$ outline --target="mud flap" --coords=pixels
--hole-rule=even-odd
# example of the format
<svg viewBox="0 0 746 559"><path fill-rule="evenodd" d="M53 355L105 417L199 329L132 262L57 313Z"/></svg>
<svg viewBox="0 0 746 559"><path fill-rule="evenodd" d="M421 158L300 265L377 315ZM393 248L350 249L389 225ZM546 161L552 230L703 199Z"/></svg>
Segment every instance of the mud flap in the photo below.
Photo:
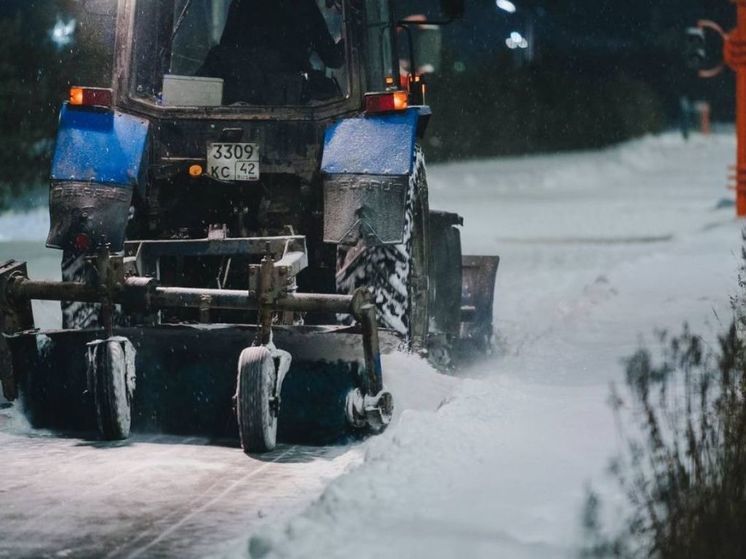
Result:
<svg viewBox="0 0 746 559"><path fill-rule="evenodd" d="M462 276L461 331L459 349L462 354L487 354L491 352L493 332L493 310L496 279L500 258L496 256L462 256Z"/></svg>

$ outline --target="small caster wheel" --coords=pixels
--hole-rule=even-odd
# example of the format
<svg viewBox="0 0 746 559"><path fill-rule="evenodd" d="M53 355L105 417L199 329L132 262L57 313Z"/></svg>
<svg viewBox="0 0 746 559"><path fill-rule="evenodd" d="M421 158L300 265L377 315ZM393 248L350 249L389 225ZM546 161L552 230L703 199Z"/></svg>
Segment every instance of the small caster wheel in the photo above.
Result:
<svg viewBox="0 0 746 559"><path fill-rule="evenodd" d="M97 340L88 344L88 383L94 398L99 433L104 440L122 440L129 437L131 424L131 410L132 398L135 386L135 376L134 365L135 349L127 338L115 337L105 340Z"/></svg>
<svg viewBox="0 0 746 559"><path fill-rule="evenodd" d="M241 354L239 360L236 399L236 407L241 446L245 453L260 453L273 450L276 446L277 424L279 413L279 391L277 373L271 351L265 346L247 347Z"/></svg>
<svg viewBox="0 0 746 559"><path fill-rule="evenodd" d="M359 388L355 388L348 395L346 401L346 411L348 423L355 429L362 431L366 430L373 434L381 434L391 422L393 416L394 406L392 394L384 389L375 396L364 396Z"/></svg>

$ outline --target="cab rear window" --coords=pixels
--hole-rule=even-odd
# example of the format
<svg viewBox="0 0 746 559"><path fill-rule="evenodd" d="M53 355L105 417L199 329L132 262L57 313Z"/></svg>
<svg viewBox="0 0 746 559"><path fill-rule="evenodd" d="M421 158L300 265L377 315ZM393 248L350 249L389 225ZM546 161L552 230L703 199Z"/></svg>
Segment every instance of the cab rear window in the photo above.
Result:
<svg viewBox="0 0 746 559"><path fill-rule="evenodd" d="M320 104L347 97L349 93L344 5L343 1L299 0L138 0L135 11L132 97L165 107L215 107L257 105L291 106Z"/></svg>

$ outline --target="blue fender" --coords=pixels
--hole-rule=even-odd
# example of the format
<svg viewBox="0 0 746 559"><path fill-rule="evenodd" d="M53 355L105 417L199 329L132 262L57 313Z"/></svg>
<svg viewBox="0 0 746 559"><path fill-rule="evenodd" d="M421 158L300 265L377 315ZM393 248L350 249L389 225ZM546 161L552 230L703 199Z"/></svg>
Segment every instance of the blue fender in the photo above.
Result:
<svg viewBox="0 0 746 559"><path fill-rule="evenodd" d="M369 244L397 244L404 241L405 217L410 180L413 180L417 139L428 119L430 112L428 107L416 107L400 112L366 116L342 120L328 127L326 131L321 169L324 183L324 242L338 244L354 244L361 236Z"/></svg>
<svg viewBox="0 0 746 559"><path fill-rule="evenodd" d="M52 162L51 181L76 181L128 187L133 187L144 181L147 143L150 123L144 119L116 111L71 107L65 103L61 111L54 157Z"/></svg>
<svg viewBox="0 0 746 559"><path fill-rule="evenodd" d="M326 130L321 170L325 174L355 174L408 176L413 170L415 146L421 120L429 117L429 109L425 107L414 107L401 112L381 114L341 120L329 126Z"/></svg>
<svg viewBox="0 0 746 559"><path fill-rule="evenodd" d="M149 130L150 125L147 120L113 110L69 107L66 103L62 108L51 172L50 197L50 229L46 246L63 249L80 249L80 238L87 239L88 249L108 244L115 251L122 251L134 188L146 183Z"/></svg>

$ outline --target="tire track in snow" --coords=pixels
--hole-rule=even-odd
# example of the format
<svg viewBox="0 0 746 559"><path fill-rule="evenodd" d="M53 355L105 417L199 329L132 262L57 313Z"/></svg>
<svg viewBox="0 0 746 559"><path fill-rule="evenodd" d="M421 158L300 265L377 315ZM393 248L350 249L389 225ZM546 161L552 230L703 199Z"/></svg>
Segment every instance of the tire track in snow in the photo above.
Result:
<svg viewBox="0 0 746 559"><path fill-rule="evenodd" d="M525 238L520 238L498 237L494 239L498 243L506 243L522 245L627 245L665 243L673 241L675 238L674 234L665 234L667 235L647 236L613 237L564 237L556 238L547 237Z"/></svg>
<svg viewBox="0 0 746 559"><path fill-rule="evenodd" d="M54 514L58 516L66 510L71 510L76 508L76 503L63 502L58 505L46 509L41 513L35 516L25 520L19 529L14 530L14 535L4 542L19 542L25 540L20 536L25 536L33 535L36 531L39 525L39 521ZM80 499L87 497L98 492L124 478L149 467L149 463L143 463L130 468L119 471L119 472L101 483L89 486L84 490L79 492L76 496ZM171 445L163 447L163 452L159 453L159 457L164 457L177 452L181 446L189 444L200 439L194 437L190 438L180 439L181 445ZM162 436L156 436L155 439L162 439ZM99 451L104 450L99 448Z"/></svg>
<svg viewBox="0 0 746 559"><path fill-rule="evenodd" d="M106 559L122 556L132 559L139 557L185 524L192 518L218 503L239 486L249 479L261 473L297 449L296 445L292 446L277 455L271 460L252 470L233 482L223 489L214 497L194 508L201 501L217 486L224 481L219 478L197 497L193 499L181 510L168 515L162 519L164 523L179 516L178 520L165 528L146 544L126 554L124 550L151 536L153 531L146 531L136 538L119 547L106 555ZM247 459L242 453L242 459Z"/></svg>
<svg viewBox="0 0 746 559"><path fill-rule="evenodd" d="M55 460L55 466L61 469L63 469L79 461L96 456L102 450L93 443L86 446L72 456ZM35 482L48 476L48 472L42 471L37 474L23 477L22 484L14 487L0 487L0 493L4 490L20 490L34 484ZM153 435L146 438L131 439L130 442L148 444L156 444L165 437L162 435ZM22 448L26 451L30 451L34 450L34 446L42 446L41 444L37 445L27 445L19 441L18 446L12 443L4 448L6 450L15 446ZM52 449L52 452L56 451L60 454L65 454L70 450L70 446L59 446ZM54 435L41 437L38 440L48 442L55 439ZM7 459L3 463L3 469L12 469L13 463L8 466ZM17 458L18 462L22 462L23 457ZM20 435L23 437L29 435Z"/></svg>

